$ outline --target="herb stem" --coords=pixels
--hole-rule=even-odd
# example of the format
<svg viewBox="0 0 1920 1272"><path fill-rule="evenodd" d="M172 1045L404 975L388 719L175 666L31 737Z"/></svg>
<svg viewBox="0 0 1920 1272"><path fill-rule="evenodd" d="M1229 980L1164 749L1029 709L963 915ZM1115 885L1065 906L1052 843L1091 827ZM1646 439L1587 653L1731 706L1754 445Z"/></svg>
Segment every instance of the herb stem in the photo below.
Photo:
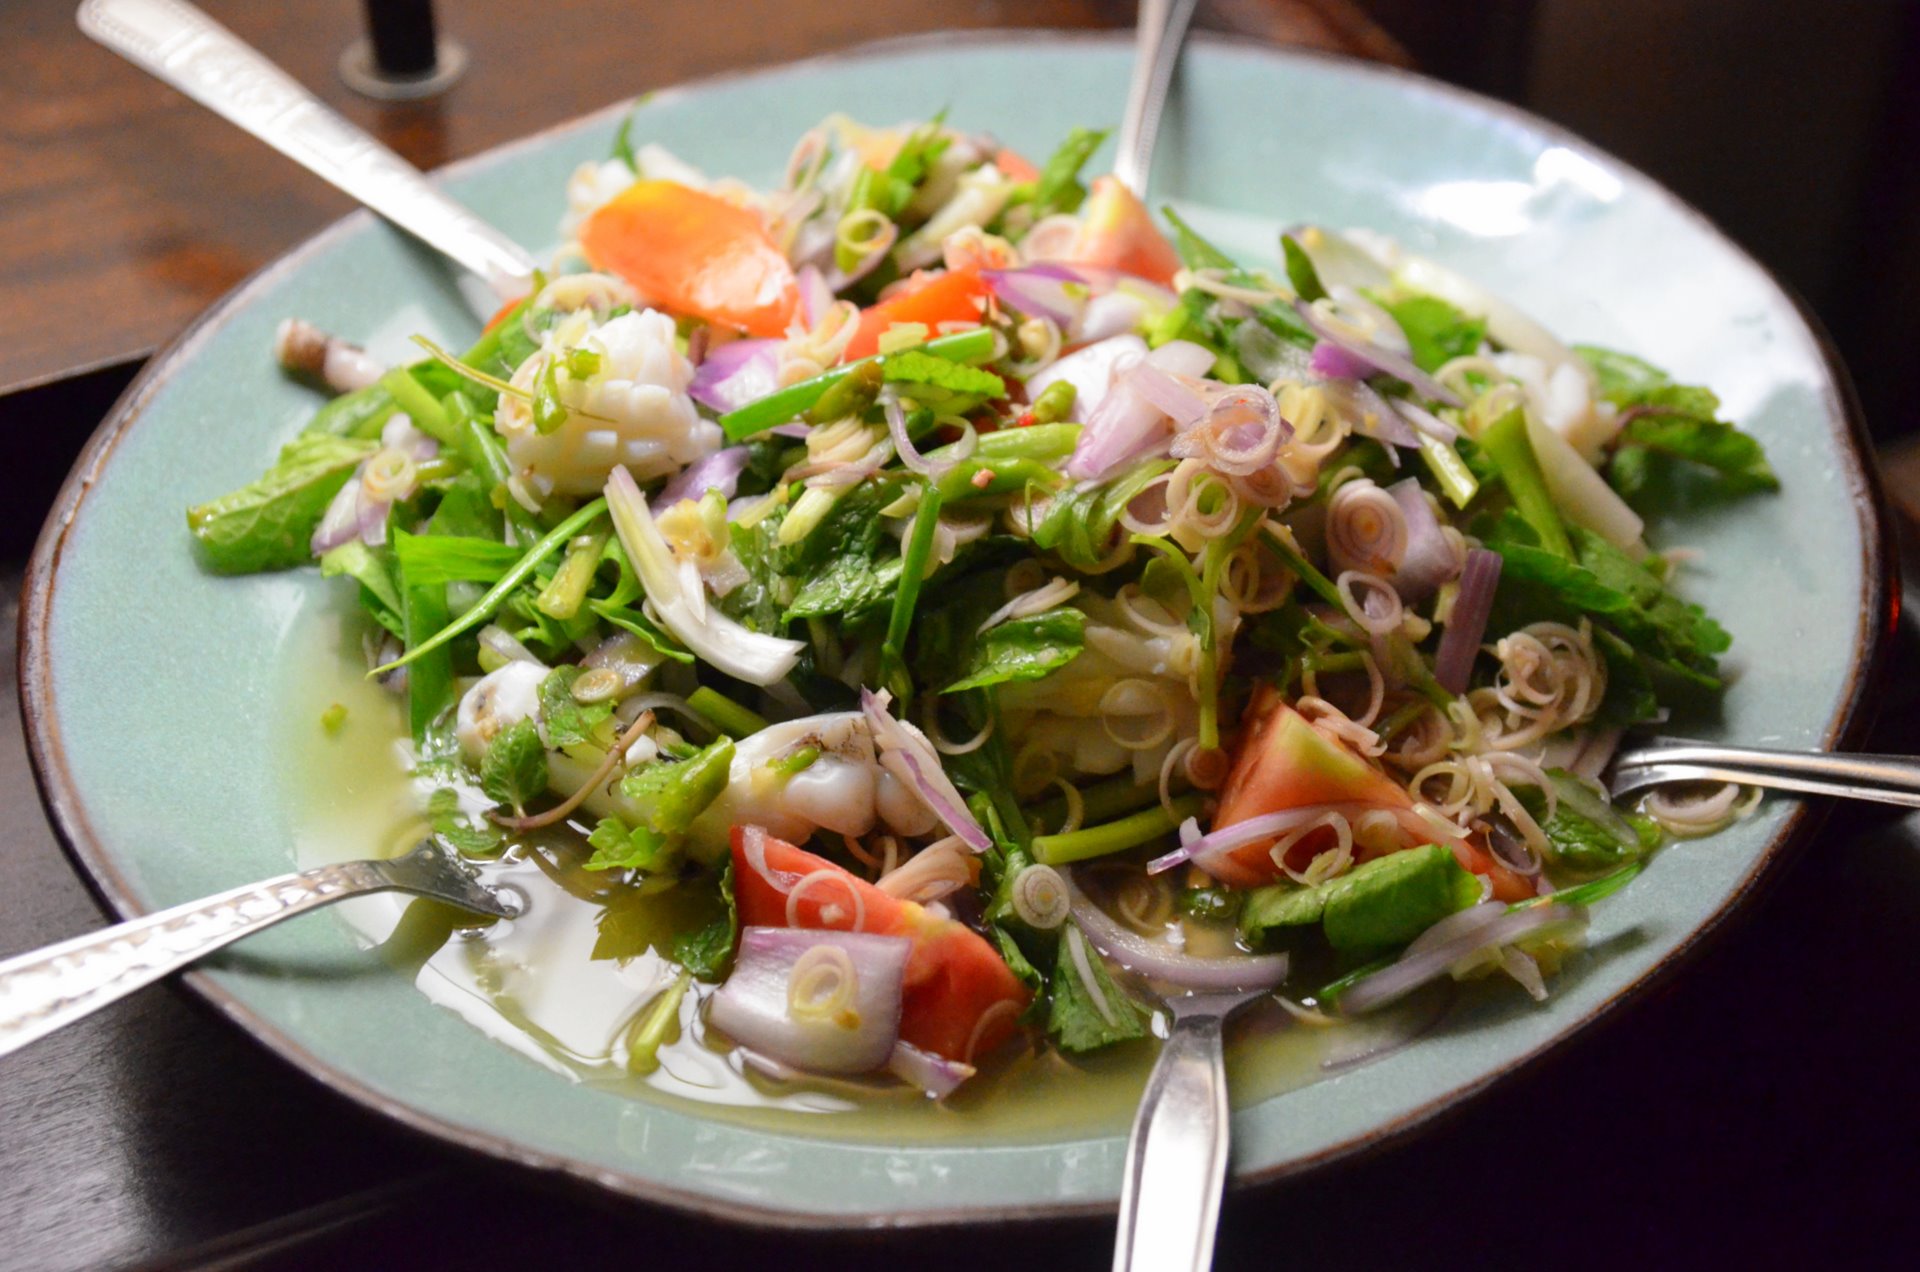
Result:
<svg viewBox="0 0 1920 1272"><path fill-rule="evenodd" d="M641 1075L652 1073L659 1068L659 1050L678 1034L680 1006L691 983L691 974L683 971L677 979L654 999L637 1017L628 1041L627 1067L630 1072Z"/></svg>
<svg viewBox="0 0 1920 1272"><path fill-rule="evenodd" d="M1527 423L1523 406L1515 406L1485 427L1478 440L1497 467L1516 509L1538 536L1543 549L1563 559L1572 559L1572 549L1563 523L1555 507L1527 433Z"/></svg>
<svg viewBox="0 0 1920 1272"><path fill-rule="evenodd" d="M701 686L688 695L688 705L709 721L724 734L735 739L741 739L769 727L769 722L751 709L706 686Z"/></svg>
<svg viewBox="0 0 1920 1272"><path fill-rule="evenodd" d="M1448 499L1459 509L1465 509L1478 492L1479 483L1452 445L1421 433L1419 444L1422 459Z"/></svg>
<svg viewBox="0 0 1920 1272"><path fill-rule="evenodd" d="M1034 859L1043 864L1057 866L1108 855L1149 843L1173 831L1185 818L1197 815L1202 805L1202 795L1190 794L1175 800L1171 811L1158 805L1112 822L1063 834L1035 836L1032 845Z"/></svg>
<svg viewBox="0 0 1920 1272"><path fill-rule="evenodd" d="M828 390L863 365L877 362L882 364L889 355L882 354L827 371L818 376L787 387L720 417L719 422L730 442L737 442L798 417L813 407ZM995 333L986 327L934 339L913 348L918 351L968 365L973 365L991 358L995 344Z"/></svg>
<svg viewBox="0 0 1920 1272"><path fill-rule="evenodd" d="M458 636L488 619L546 558L607 513L607 502L601 497L586 505L541 538L467 611L420 644L414 645L401 657L368 673L374 677L413 662L423 655L441 648Z"/></svg>
<svg viewBox="0 0 1920 1272"><path fill-rule="evenodd" d="M939 485L929 484L923 493L902 557L902 569L881 651L880 678L882 683L894 691L903 711L912 699L913 682L905 667L904 651L918 599L926 574L943 500Z"/></svg>
<svg viewBox="0 0 1920 1272"><path fill-rule="evenodd" d="M1290 531L1277 523L1269 521L1264 527L1269 544L1284 561L1288 569L1322 599L1343 613L1347 608L1338 588L1331 580L1308 561L1295 542Z"/></svg>
<svg viewBox="0 0 1920 1272"><path fill-rule="evenodd" d="M440 401L403 366L389 371L377 384L389 393L399 409L409 416L414 424L445 446L459 446L460 438Z"/></svg>

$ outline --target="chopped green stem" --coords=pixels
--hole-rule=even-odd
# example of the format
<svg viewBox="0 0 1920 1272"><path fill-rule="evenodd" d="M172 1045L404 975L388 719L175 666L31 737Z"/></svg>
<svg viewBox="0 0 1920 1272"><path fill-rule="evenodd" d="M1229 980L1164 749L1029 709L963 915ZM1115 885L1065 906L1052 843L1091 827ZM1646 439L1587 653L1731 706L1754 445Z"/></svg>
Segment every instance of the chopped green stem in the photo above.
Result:
<svg viewBox="0 0 1920 1272"><path fill-rule="evenodd" d="M1049 427L1066 419L1073 406L1078 391L1072 382L1062 379L1048 385L1032 403L1028 412L1034 422L1031 427Z"/></svg>
<svg viewBox="0 0 1920 1272"><path fill-rule="evenodd" d="M977 457L958 464L938 480L937 487L944 501L957 502L1010 495L1031 487L1047 493L1062 484L1063 479L1057 470L1048 463L1036 459ZM988 473L983 485L976 474Z"/></svg>
<svg viewBox="0 0 1920 1272"><path fill-rule="evenodd" d="M1555 507L1527 433L1527 424L1523 407L1516 406L1486 426L1480 437L1480 444L1497 467L1517 511L1539 537L1542 548L1564 559L1572 559L1572 549L1563 523Z"/></svg>
<svg viewBox="0 0 1920 1272"><path fill-rule="evenodd" d="M821 753L817 747L804 746L787 756L768 761L767 767L780 776L789 777L805 770L820 758Z"/></svg>
<svg viewBox="0 0 1920 1272"><path fill-rule="evenodd" d="M701 686L688 695L688 704L723 733L735 739L745 738L768 727L770 723L757 713L708 687Z"/></svg>
<svg viewBox="0 0 1920 1272"><path fill-rule="evenodd" d="M550 617L562 621L572 618L578 611L593 580L611 535L610 529L602 529L590 535L582 536L569 545L564 560L548 584L536 598L536 606Z"/></svg>
<svg viewBox="0 0 1920 1272"><path fill-rule="evenodd" d="M876 355L790 386L720 417L719 421L728 439L737 442L798 417L816 405L829 389L866 363L883 362L888 355ZM991 358L995 345L995 333L986 327L937 338L915 347L919 351L969 365L977 364Z"/></svg>
<svg viewBox="0 0 1920 1272"><path fill-rule="evenodd" d="M924 492L902 555L902 571L894 598L880 660L881 683L893 690L903 710L911 702L913 683L905 668L905 646L920 592L925 578L943 501L938 485L929 485Z"/></svg>
<svg viewBox="0 0 1920 1272"><path fill-rule="evenodd" d="M1456 508L1465 509L1478 492L1479 482L1450 443L1422 434L1419 441L1420 453L1429 470L1443 492Z"/></svg>
<svg viewBox="0 0 1920 1272"><path fill-rule="evenodd" d="M1202 797L1196 793L1174 800L1171 813L1158 805L1112 822L1063 834L1035 836L1032 846L1033 856L1039 863L1057 866L1120 852L1149 843L1171 832L1186 818L1197 815L1202 805Z"/></svg>
<svg viewBox="0 0 1920 1272"><path fill-rule="evenodd" d="M399 659L374 669L369 675L378 675L413 662L424 654L441 648L461 634L484 622L493 615L512 593L533 574L538 565L607 513L605 498L596 498L541 538L467 611L422 642L413 646Z"/></svg>
<svg viewBox="0 0 1920 1272"><path fill-rule="evenodd" d="M1586 907L1622 888L1642 870L1642 863L1636 861L1623 866L1603 876L1569 888L1541 895L1511 904L1508 910L1515 911L1550 903Z"/></svg>
<svg viewBox="0 0 1920 1272"><path fill-rule="evenodd" d="M680 1007L691 982L691 974L683 971L679 977L650 1003L637 1017L628 1041L627 1067L631 1073L646 1075L659 1068L659 1050L678 1034Z"/></svg>
<svg viewBox="0 0 1920 1272"><path fill-rule="evenodd" d="M1308 654L1302 657L1303 668L1317 674L1332 674L1346 672L1363 671L1369 656L1365 651L1354 650L1337 653Z"/></svg>
<svg viewBox="0 0 1920 1272"><path fill-rule="evenodd" d="M1346 607L1338 589L1330 579L1309 562L1296 546L1291 535L1275 523L1269 522L1264 527L1269 545L1284 561L1288 569L1322 599L1344 613Z"/></svg>
<svg viewBox="0 0 1920 1272"><path fill-rule="evenodd" d="M317 411L302 432L313 434L326 434L358 438L377 438L384 425L397 408L392 395L382 384L376 383L332 399Z"/></svg>
<svg viewBox="0 0 1920 1272"><path fill-rule="evenodd" d="M1081 792L1083 818L1099 821L1114 818L1157 802L1158 792L1155 783L1137 784L1129 774L1123 774L1084 788ZM1044 824L1062 824L1068 811L1065 797L1054 797L1031 809L1034 820Z"/></svg>
<svg viewBox="0 0 1920 1272"><path fill-rule="evenodd" d="M975 457L1051 460L1068 455L1074 450L1080 436L1081 425L1068 423L1048 423L1013 429L1001 429L981 435Z"/></svg>
<svg viewBox="0 0 1920 1272"><path fill-rule="evenodd" d="M484 475L501 497L503 513L515 536L508 541L518 544L531 543L539 539L544 531L532 514L506 491L506 484L511 476L511 467L498 437L485 422L473 413L470 401L464 394L455 393L446 399L449 416L459 422L460 448L474 470Z"/></svg>
<svg viewBox="0 0 1920 1272"><path fill-rule="evenodd" d="M1383 742L1390 742L1411 725L1429 708L1429 704L1423 701L1407 702L1387 716L1375 729L1377 735Z"/></svg>
<svg viewBox="0 0 1920 1272"><path fill-rule="evenodd" d="M387 390L400 410L407 414L415 425L444 445L455 446L459 444L458 434L439 400L415 378L406 367L398 367L388 372L377 384Z"/></svg>
<svg viewBox="0 0 1920 1272"><path fill-rule="evenodd" d="M486 363L499 356L503 333L513 324L520 322L533 298L529 294L504 314L499 321L491 325L462 356L461 360L471 366L484 368Z"/></svg>

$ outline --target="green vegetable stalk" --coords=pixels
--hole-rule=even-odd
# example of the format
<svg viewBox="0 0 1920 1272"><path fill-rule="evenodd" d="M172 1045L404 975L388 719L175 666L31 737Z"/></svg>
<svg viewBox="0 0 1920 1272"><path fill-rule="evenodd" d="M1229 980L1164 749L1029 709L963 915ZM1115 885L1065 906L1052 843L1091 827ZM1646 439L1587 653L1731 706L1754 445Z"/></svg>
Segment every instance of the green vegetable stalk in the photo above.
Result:
<svg viewBox="0 0 1920 1272"><path fill-rule="evenodd" d="M1113 822L1061 834L1035 836L1032 845L1033 858L1043 864L1057 866L1117 853L1149 843L1171 832L1185 819L1197 815L1202 805L1202 796L1191 793L1174 801L1171 812L1158 805Z"/></svg>
<svg viewBox="0 0 1920 1272"><path fill-rule="evenodd" d="M708 687L702 686L695 689L688 697L688 705L708 720L725 735L736 739L745 738L768 727L769 722L757 713Z"/></svg>
<svg viewBox="0 0 1920 1272"><path fill-rule="evenodd" d="M1496 465L1517 511L1538 536L1541 547L1559 557L1570 560L1574 554L1564 525L1555 507L1528 437L1524 406L1514 406L1485 427L1479 439L1481 446Z"/></svg>
<svg viewBox="0 0 1920 1272"><path fill-rule="evenodd" d="M815 406L829 389L867 363L884 363L895 354L882 354L825 372L821 375L788 387L722 416L719 421L729 441L737 442L800 416ZM993 355L996 334L985 327L934 339L921 346L900 352L929 354L951 362L970 365L985 361Z"/></svg>

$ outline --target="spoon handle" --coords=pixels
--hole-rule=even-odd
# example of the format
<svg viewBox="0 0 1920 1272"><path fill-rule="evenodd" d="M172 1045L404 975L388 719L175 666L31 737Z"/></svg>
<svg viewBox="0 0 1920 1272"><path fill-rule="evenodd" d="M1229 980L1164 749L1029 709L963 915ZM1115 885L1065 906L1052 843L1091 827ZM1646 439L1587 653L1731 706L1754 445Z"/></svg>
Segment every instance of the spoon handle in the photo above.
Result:
<svg viewBox="0 0 1920 1272"><path fill-rule="evenodd" d="M418 170L331 109L266 58L184 0L85 0L77 12L80 29L87 35L262 140L477 275L505 297L523 294L537 264L529 253L433 186Z"/></svg>
<svg viewBox="0 0 1920 1272"><path fill-rule="evenodd" d="M1178 58L1198 0L1140 0L1136 29L1135 60L1117 146L1114 173L1134 194L1145 197L1158 127Z"/></svg>
<svg viewBox="0 0 1920 1272"><path fill-rule="evenodd" d="M285 875L121 923L0 962L0 1056L4 1056L163 977L228 944L291 917L350 896L397 886L374 862L346 862Z"/></svg>
<svg viewBox="0 0 1920 1272"><path fill-rule="evenodd" d="M1171 1272L1185 1268L1201 1272L1210 1267L1228 1158L1229 1115L1222 1032L1227 1009L1206 999L1173 1000L1174 1021L1147 1085L1131 1131L1120 1203L1119 1228L1112 1268L1116 1272Z"/></svg>
<svg viewBox="0 0 1920 1272"><path fill-rule="evenodd" d="M1791 792L1823 794L1920 808L1920 758L1896 755L1779 751L1657 738L1619 757L1614 768L1616 794L1661 782L1681 780L1726 781Z"/></svg>

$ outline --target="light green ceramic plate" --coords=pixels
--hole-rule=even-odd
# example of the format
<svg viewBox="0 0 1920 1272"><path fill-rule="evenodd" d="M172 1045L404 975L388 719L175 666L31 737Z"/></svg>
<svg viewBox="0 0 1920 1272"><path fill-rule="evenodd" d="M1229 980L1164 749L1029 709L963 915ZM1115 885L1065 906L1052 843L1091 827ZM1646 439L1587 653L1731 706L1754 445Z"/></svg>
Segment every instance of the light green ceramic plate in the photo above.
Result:
<svg viewBox="0 0 1920 1272"><path fill-rule="evenodd" d="M1663 527L1664 539L1703 550L1688 586L1735 633L1738 677L1714 734L1753 743L1806 747L1846 743L1888 613L1886 559L1871 481L1857 452L1844 379L1788 296L1750 259L1671 195L1606 155L1523 114L1404 74L1314 57L1205 41L1192 49L1160 143L1159 195L1215 210L1205 223L1230 245L1271 258L1273 225L1304 219L1384 230L1507 294L1564 336L1629 349L1713 389L1768 448L1786 490ZM324 589L314 573L221 581L194 568L182 507L252 479L313 404L270 365L270 333L289 314L386 343L420 329L457 343L475 324L439 261L364 214L348 218L247 282L152 363L96 435L61 497L32 564L23 619L23 703L45 795L79 863L122 914L173 904L290 867L291 813L276 793L290 675L277 656ZM878 1226L1099 1209L1118 1196L1125 1126L1070 1142L880 1145L759 1131L572 1083L494 1043L365 952L335 917L281 927L190 983L267 1046L349 1096L446 1140L655 1200L745 1220L820 1226ZM1596 911L1590 956L1537 1008L1519 994L1501 996L1399 1054L1242 1110L1234 1117L1234 1166L1241 1180L1267 1179L1321 1163L1421 1124L1599 1018L1714 928L1808 824L1795 804L1780 800L1725 835L1668 849L1631 888ZM1073 124L1110 124L1122 100L1131 52L1124 40L1020 35L916 40L653 95L639 110L635 131L720 174L773 179L798 131L834 110L882 123L950 108L954 120L1040 154ZM613 110L459 165L446 176L451 191L523 243L552 243L566 178L578 162L606 154L619 114Z"/></svg>

